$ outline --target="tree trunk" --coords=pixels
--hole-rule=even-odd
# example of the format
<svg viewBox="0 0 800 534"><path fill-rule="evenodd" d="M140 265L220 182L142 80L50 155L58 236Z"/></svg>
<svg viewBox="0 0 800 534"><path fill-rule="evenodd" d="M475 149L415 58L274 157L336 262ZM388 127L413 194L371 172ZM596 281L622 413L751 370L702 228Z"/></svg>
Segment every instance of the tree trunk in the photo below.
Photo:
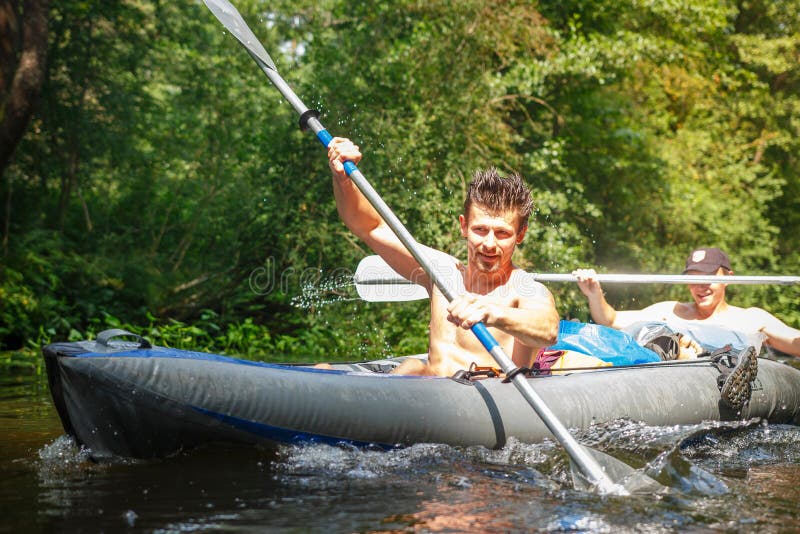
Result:
<svg viewBox="0 0 800 534"><path fill-rule="evenodd" d="M44 77L48 43L49 0L23 0L21 9L19 0L0 0L0 84L0 166L0 176L2 176L18 143L22 138L41 92Z"/></svg>

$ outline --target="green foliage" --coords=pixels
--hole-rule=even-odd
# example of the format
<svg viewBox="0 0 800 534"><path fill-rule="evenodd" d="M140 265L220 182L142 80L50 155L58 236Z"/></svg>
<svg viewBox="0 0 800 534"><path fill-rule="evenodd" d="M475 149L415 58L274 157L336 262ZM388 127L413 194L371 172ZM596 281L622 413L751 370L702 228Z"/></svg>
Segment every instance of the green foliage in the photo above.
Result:
<svg viewBox="0 0 800 534"><path fill-rule="evenodd" d="M800 190L800 17L798 0L730 2L582 1L541 2L415 1L372 2L243 0L235 2L285 78L309 106L319 108L332 134L353 137L366 153L361 168L422 243L464 255L456 221L465 187L473 170L490 165L521 172L533 189L537 206L517 262L531 270L565 272L584 265L617 272L680 272L686 253L697 244L728 248L737 274L795 274L800 266L798 221ZM426 351L426 303L369 304L356 301L347 276L367 251L340 223L331 198L329 174L321 147L296 128L296 117L245 52L200 3L64 1L53 4L48 75L39 111L0 184L0 218L3 222L0 274L0 348L30 347L50 339L78 339L120 324L161 344L261 358L306 360L347 359ZM766 286L731 290L732 303L761 306L799 325L796 291ZM614 304L639 307L658 297L685 298L685 287L608 288ZM574 286L551 286L563 315L587 319L586 302ZM301 305L296 299L310 291L319 297Z"/></svg>

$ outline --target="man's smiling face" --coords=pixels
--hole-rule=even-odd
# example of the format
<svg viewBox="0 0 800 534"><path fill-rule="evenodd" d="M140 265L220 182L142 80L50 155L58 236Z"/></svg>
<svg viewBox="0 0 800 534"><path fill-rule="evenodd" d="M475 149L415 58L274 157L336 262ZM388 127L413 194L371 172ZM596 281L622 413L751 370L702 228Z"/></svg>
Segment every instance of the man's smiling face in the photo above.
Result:
<svg viewBox="0 0 800 534"><path fill-rule="evenodd" d="M488 274L495 273L506 267L511 265L511 258L516 246L521 243L527 227L518 228L519 220L518 214L514 211L489 212L482 205L474 204L469 209L467 216L459 216L462 236L467 239L468 261L470 266Z"/></svg>

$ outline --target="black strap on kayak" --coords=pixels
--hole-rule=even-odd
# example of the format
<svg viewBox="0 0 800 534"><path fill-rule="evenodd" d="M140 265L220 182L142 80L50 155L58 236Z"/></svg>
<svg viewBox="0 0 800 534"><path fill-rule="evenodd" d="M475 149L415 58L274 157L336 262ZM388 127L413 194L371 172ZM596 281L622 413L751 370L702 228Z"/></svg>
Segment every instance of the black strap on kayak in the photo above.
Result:
<svg viewBox="0 0 800 534"><path fill-rule="evenodd" d="M468 370L460 370L453 374L452 378L461 381L469 381L476 377L496 378L503 374L501 369L493 367L487 367L477 366L473 361ZM503 383L510 383L517 374L530 377L533 370L527 367L516 367L504 376Z"/></svg>
<svg viewBox="0 0 800 534"><path fill-rule="evenodd" d="M506 374L506 378L501 382L508 383L512 381L515 376L521 373L525 376L530 377L532 372L531 368L525 367L518 367L512 370Z"/></svg>
<svg viewBox="0 0 800 534"><path fill-rule="evenodd" d="M452 378L461 381L469 381L475 377L481 377L494 378L499 376L502 374L502 370L494 367L488 367L478 366L472 361L468 370L460 370L453 374Z"/></svg>
<svg viewBox="0 0 800 534"><path fill-rule="evenodd" d="M676 360L608 366L572 367L556 369L561 374L573 372L596 371L611 372L629 369L638 369L672 367L680 366L715 365L714 361L705 355L696 359L684 360ZM469 383L471 378L479 376L493 378L503 374L501 370L489 367L478 367L473 363L468 370L459 370L450 377L460 382ZM538 369L535 363L533 368L519 368L512 372L511 376L504 378L503 382L513 379L514 375L521 373L530 378L547 378L553 376L550 369Z"/></svg>
<svg viewBox="0 0 800 534"><path fill-rule="evenodd" d="M123 329L115 328L116 329L111 329L101 332L97 335L96 342L101 345L108 347L110 347L111 340L116 337L134 337L139 344L139 348L148 349L153 347L150 342L144 338L138 335Z"/></svg>

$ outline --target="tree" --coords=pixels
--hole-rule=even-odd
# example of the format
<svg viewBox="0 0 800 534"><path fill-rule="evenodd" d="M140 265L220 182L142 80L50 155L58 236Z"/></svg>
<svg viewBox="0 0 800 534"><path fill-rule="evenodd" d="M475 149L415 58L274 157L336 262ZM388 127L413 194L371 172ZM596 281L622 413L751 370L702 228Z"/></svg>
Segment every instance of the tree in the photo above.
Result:
<svg viewBox="0 0 800 534"><path fill-rule="evenodd" d="M0 114L0 177L8 164L12 153L24 134L38 101L45 74L48 44L48 22L49 0L2 0L0 4Z"/></svg>
<svg viewBox="0 0 800 534"><path fill-rule="evenodd" d="M530 270L564 272L586 264L617 271L679 272L687 250L699 243L729 248L738 274L768 274L800 268L798 209L800 136L798 132L798 0L701 1L690 3L597 0L530 2L439 1L239 0L235 4L305 104L319 108L331 133L354 138L366 152L361 168L419 241L463 256L456 220L467 180L476 169L490 165L521 172L533 189L537 207L517 262ZM0 344L16 345L44 330L62 336L113 316L131 324L178 320L193 324L214 316L214 329L247 322L275 352L334 357L425 350L425 304L386 305L355 302L345 276L368 251L343 227L335 211L324 154L246 53L199 2L61 0L50 7L48 65L39 104L0 181L0 215L10 240L0 271ZM762 305L797 323L796 296L784 289L735 289L735 303ZM561 314L587 318L585 300L572 285L552 285ZM682 294L683 288L637 287L629 292L608 288L619 305ZM6 1L18 18L23 5ZM342 303L324 307L327 296Z"/></svg>

